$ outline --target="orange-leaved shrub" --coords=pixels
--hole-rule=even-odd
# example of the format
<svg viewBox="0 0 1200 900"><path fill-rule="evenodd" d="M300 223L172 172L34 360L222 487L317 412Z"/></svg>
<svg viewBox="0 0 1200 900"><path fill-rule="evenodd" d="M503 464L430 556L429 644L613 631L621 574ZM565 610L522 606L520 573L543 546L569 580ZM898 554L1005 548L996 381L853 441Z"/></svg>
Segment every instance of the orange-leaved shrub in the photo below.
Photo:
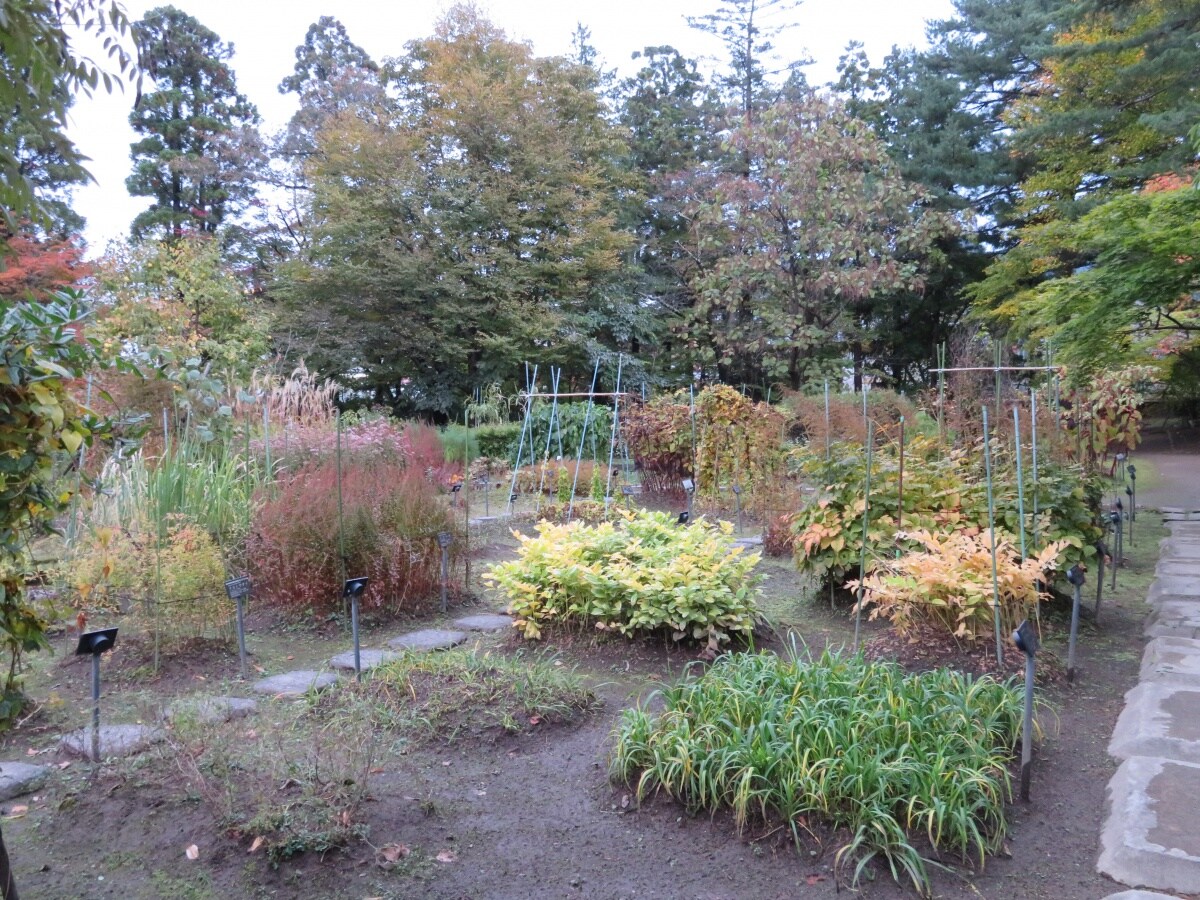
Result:
<svg viewBox="0 0 1200 900"><path fill-rule="evenodd" d="M456 535L450 551L455 557L462 546L461 523L456 523L437 486L420 467L386 458L344 460L342 475L344 534L347 577L369 576L370 582L360 604L362 609L385 617L405 613L439 595L440 552L435 535L443 530ZM316 460L276 485L272 493L259 501L247 546L257 596L272 605L321 613L340 609L342 584L336 460Z"/></svg>
<svg viewBox="0 0 1200 900"><path fill-rule="evenodd" d="M958 532L938 533L917 529L907 536L921 548L892 559L883 559L863 583L863 605L870 610L870 617L885 616L902 635L921 623L939 626L961 640L972 642L989 638L993 632L993 597L997 586L1002 634L1010 634L1024 618L1037 616L1038 602L1048 596L1041 588L1056 568L1056 560L1064 545L1053 541L1037 554L1021 561L1011 541L998 535L995 584L993 580L991 545L989 535ZM860 583L851 580L846 587L855 592Z"/></svg>

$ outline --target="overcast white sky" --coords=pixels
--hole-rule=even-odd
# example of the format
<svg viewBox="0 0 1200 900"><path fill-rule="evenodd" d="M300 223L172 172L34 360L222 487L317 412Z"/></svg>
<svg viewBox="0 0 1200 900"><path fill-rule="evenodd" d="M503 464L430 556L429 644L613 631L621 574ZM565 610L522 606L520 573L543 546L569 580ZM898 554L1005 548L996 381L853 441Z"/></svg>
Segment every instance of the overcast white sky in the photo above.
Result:
<svg viewBox="0 0 1200 900"><path fill-rule="evenodd" d="M344 23L351 38L376 59L401 54L407 41L430 34L435 19L451 4L446 2L396 3L380 0L178 0L174 3L235 46L234 66L240 90L257 105L267 134L282 128L294 110L294 98L280 96L276 86L293 68L295 47L302 42L308 27L322 15L334 15ZM623 76L636 70L630 55L646 46L668 44L701 61L721 55L719 42L687 26L685 17L714 11L717 0L481 0L479 6L512 37L531 42L537 54L549 55L567 52L577 22L587 26L607 68L615 66ZM807 0L787 16L796 23L780 41L780 59L793 60L807 53L815 62L806 70L810 83L821 84L833 78L839 57L850 40L860 40L873 61L880 61L893 45L923 45L926 20L949 17L952 0ZM92 255L101 252L109 239L125 237L132 218L149 201L129 197L123 182L130 171L129 148L135 137L127 123L132 94L99 94L92 99L80 98L73 109L70 134L92 162L88 165L97 182L76 192L76 207L89 220L86 234ZM162 3L128 0L124 3L131 21Z"/></svg>

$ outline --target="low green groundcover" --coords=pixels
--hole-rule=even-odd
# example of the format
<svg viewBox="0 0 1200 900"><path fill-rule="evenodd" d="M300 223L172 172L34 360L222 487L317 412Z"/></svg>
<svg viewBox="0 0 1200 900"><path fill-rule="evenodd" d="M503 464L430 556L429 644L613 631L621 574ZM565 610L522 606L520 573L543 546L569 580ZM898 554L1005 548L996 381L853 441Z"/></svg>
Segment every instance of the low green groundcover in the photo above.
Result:
<svg viewBox="0 0 1200 900"><path fill-rule="evenodd" d="M750 819L785 820L799 845L803 816L847 829L852 837L837 853L837 866L853 865L851 882L856 883L870 860L881 855L898 881L906 875L923 894L929 890L928 862L913 842L925 842L935 852L983 860L1000 846L1006 830L1004 807L1012 792L1007 766L1020 728L1022 701L1015 685L943 669L910 676L895 664L827 652L817 660L783 659L771 653L722 656L700 676L688 678L658 693L663 711L654 715L642 707L625 710L619 721L611 771L614 778L637 783L638 800L659 789L695 810L732 809L740 828Z"/></svg>

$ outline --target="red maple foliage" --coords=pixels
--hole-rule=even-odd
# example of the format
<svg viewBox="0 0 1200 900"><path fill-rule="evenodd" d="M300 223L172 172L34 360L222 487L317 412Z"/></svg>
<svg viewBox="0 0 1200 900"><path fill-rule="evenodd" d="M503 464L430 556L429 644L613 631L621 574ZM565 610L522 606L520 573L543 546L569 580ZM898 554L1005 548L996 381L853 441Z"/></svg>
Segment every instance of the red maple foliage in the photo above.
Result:
<svg viewBox="0 0 1200 900"><path fill-rule="evenodd" d="M11 300L44 300L53 292L73 285L91 273L91 266L82 260L82 247L73 239L43 239L21 232L13 234L0 228L0 298Z"/></svg>

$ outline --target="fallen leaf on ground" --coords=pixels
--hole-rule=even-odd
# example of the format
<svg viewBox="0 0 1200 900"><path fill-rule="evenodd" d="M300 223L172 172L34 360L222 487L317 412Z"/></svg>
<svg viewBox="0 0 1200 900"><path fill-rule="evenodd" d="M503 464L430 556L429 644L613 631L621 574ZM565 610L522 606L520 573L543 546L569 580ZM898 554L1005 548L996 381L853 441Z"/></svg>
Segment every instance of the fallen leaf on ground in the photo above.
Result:
<svg viewBox="0 0 1200 900"><path fill-rule="evenodd" d="M263 838L259 836L255 838L247 852L252 854L253 853L260 849L264 842Z"/></svg>
<svg viewBox="0 0 1200 900"><path fill-rule="evenodd" d="M57 764L58 769L65 769L71 765L71 761L67 760L69 761L64 761Z"/></svg>
<svg viewBox="0 0 1200 900"><path fill-rule="evenodd" d="M185 856L190 860L197 860L199 856L199 848L195 843L187 847L185 851Z"/></svg>
<svg viewBox="0 0 1200 900"><path fill-rule="evenodd" d="M265 668L254 664L253 668L260 674L265 674Z"/></svg>
<svg viewBox="0 0 1200 900"><path fill-rule="evenodd" d="M438 862L447 863L455 862L456 854L450 850L443 850L437 854L436 859Z"/></svg>
<svg viewBox="0 0 1200 900"><path fill-rule="evenodd" d="M289 655L285 657L287 658L285 659L291 661L295 659L294 655Z"/></svg>
<svg viewBox="0 0 1200 900"><path fill-rule="evenodd" d="M393 863L410 855L411 850L407 845L399 844L387 844L379 849L378 854L382 859L390 863Z"/></svg>
<svg viewBox="0 0 1200 900"><path fill-rule="evenodd" d="M534 715L529 720L531 725L538 725L542 721L542 717L538 715Z"/></svg>
<svg viewBox="0 0 1200 900"><path fill-rule="evenodd" d="M825 880L826 876L818 874L814 874L806 877L806 883L810 886L815 885Z"/></svg>

